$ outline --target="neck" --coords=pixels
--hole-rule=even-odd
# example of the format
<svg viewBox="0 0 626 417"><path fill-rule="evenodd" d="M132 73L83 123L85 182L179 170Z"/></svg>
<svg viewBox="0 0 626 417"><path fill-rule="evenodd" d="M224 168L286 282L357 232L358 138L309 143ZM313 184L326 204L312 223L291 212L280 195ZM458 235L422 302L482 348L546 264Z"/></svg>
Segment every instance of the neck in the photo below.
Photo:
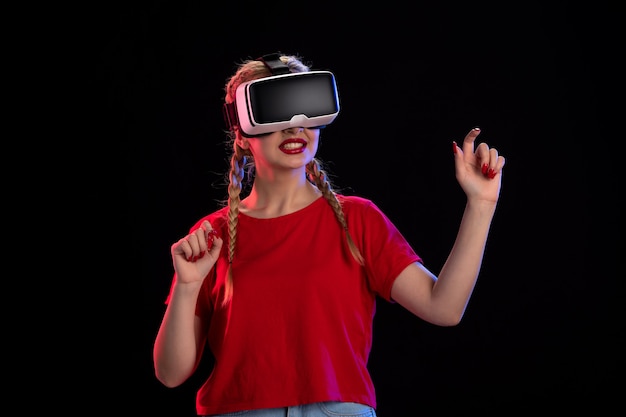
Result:
<svg viewBox="0 0 626 417"><path fill-rule="evenodd" d="M242 201L240 208L241 212L253 217L262 218L272 218L292 213L301 209L309 205L321 195L321 192L302 175L288 179L284 178L280 179L275 178L270 180L263 178L255 178L250 194Z"/></svg>

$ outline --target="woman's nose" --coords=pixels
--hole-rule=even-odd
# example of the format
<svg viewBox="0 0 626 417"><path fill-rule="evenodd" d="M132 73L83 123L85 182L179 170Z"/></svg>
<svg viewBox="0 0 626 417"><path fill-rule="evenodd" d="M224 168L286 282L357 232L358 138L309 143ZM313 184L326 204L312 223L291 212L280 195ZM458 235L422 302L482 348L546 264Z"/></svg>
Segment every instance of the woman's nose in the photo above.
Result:
<svg viewBox="0 0 626 417"><path fill-rule="evenodd" d="M292 133L299 132L305 129L303 128L305 127L290 127L285 129L282 131Z"/></svg>

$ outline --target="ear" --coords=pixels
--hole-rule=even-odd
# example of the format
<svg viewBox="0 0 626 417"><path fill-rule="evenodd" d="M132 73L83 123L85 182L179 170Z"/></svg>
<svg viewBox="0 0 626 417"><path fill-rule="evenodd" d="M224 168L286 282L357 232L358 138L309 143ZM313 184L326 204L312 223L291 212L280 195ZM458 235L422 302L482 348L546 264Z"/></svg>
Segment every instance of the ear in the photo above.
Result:
<svg viewBox="0 0 626 417"><path fill-rule="evenodd" d="M241 148L246 150L249 149L249 143L248 139L240 135L239 136L236 140L237 145Z"/></svg>

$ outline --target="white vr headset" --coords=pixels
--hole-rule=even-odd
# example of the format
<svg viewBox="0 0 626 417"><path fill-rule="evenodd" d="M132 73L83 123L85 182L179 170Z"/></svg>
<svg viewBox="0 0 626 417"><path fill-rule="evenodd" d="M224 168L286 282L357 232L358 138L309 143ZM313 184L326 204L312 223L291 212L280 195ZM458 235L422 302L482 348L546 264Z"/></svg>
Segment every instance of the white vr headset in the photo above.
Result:
<svg viewBox="0 0 626 417"><path fill-rule="evenodd" d="M259 58L275 75L243 83L237 88L234 102L224 104L223 108L225 121L231 132L238 126L243 136L255 137L293 127L322 128L333 122L340 110L337 89L334 74L328 71L314 71L295 73L290 73L288 68L279 58L279 54L270 54Z"/></svg>

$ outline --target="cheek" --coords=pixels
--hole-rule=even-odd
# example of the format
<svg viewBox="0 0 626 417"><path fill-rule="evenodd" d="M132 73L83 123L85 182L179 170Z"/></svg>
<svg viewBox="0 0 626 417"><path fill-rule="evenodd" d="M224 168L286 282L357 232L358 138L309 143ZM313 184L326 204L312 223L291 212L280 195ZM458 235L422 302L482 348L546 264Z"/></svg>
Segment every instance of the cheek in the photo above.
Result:
<svg viewBox="0 0 626 417"><path fill-rule="evenodd" d="M319 145L320 131L319 129L314 129L312 130L307 130L308 145L311 150L315 153L317 150Z"/></svg>

